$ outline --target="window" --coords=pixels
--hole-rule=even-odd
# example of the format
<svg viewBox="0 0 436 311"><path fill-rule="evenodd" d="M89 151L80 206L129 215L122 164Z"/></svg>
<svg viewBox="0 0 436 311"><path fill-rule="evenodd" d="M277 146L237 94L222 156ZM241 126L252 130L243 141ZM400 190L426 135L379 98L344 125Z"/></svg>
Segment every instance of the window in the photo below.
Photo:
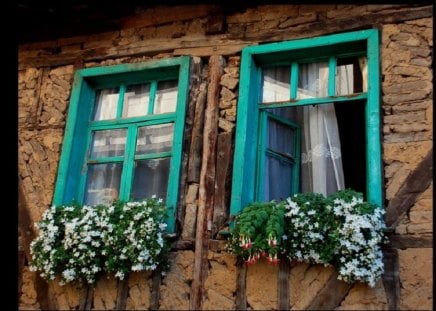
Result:
<svg viewBox="0 0 436 311"><path fill-rule="evenodd" d="M189 57L181 57L172 59L136 64L131 64L83 69L76 72L70 103L64 141L53 203L57 205L74 201L90 205L102 203L111 203L114 199L129 200L139 200L155 195L165 201L168 209L168 231L174 231L175 219L175 208L177 204L185 111L188 87Z"/></svg>
<svg viewBox="0 0 436 311"><path fill-rule="evenodd" d="M339 189L351 188L364 193L367 200L382 207L382 188L379 101L379 42L377 30L365 30L321 37L247 47L242 52L239 102L238 106L234 166L239 168L233 174L231 205L231 215L235 215L250 202L285 199L295 193L312 191L327 195Z"/></svg>

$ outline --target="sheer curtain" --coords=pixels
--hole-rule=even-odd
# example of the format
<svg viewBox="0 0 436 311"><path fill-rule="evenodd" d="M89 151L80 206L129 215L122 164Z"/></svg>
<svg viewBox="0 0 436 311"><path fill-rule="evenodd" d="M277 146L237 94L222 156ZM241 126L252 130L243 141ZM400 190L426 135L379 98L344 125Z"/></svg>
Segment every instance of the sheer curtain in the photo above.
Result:
<svg viewBox="0 0 436 311"><path fill-rule="evenodd" d="M299 108L299 122L302 126L301 167L301 182L302 192L314 192L328 195L336 191L344 188L344 178L341 154L341 148L338 128L334 104L318 104L320 105L306 106ZM301 64L299 72L299 88L297 94L300 93L300 98L314 97L322 97L327 96L328 84L328 63L313 63L311 64Z"/></svg>

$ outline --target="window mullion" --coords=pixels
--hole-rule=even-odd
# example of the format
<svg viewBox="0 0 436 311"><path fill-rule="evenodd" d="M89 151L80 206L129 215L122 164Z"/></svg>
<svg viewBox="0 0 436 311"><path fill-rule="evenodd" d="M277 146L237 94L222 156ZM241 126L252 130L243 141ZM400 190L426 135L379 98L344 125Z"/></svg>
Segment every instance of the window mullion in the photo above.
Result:
<svg viewBox="0 0 436 311"><path fill-rule="evenodd" d="M262 196L264 189L264 178L265 170L266 152L267 130L267 115L264 111L260 111L259 126L258 150L257 158L258 158L257 164L256 185L256 189L255 198L258 200L263 200Z"/></svg>
<svg viewBox="0 0 436 311"><path fill-rule="evenodd" d="M82 173L80 178L77 196L77 199L81 202L79 203L84 203L85 199L84 195L86 190L85 188L86 186L88 170L88 161L90 154L91 143L93 130L92 128L89 128L87 132L87 139L85 143L86 149L84 160L82 166Z"/></svg>
<svg viewBox="0 0 436 311"><path fill-rule="evenodd" d="M128 127L125 156L123 167L123 170L121 179L120 194L120 200L127 201L130 199L130 194L132 185L134 170L134 158L136 147L137 125L132 125Z"/></svg>
<svg viewBox="0 0 436 311"><path fill-rule="evenodd" d="M156 95L157 87L157 81L155 80L151 82L150 89L149 104L148 109L148 113L146 114L150 115L153 114L154 110L155 99Z"/></svg>
<svg viewBox="0 0 436 311"><path fill-rule="evenodd" d="M291 93L290 95L291 99L296 99L297 95L298 81L298 64L297 62L293 62L291 65L291 77L290 79Z"/></svg>
<svg viewBox="0 0 436 311"><path fill-rule="evenodd" d="M335 96L336 80L336 58L334 57L330 57L329 60L329 68L328 87L328 96Z"/></svg>
<svg viewBox="0 0 436 311"><path fill-rule="evenodd" d="M117 119L121 118L123 109L124 96L126 91L126 86L127 85L124 84L120 85L119 94L119 96L117 106L117 110L116 117Z"/></svg>

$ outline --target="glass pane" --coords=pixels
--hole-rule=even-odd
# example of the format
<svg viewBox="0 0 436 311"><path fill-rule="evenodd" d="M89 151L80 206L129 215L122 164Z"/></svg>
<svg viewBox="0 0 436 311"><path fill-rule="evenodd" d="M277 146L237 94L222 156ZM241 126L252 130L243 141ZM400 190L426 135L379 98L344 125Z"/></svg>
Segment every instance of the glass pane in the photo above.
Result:
<svg viewBox="0 0 436 311"><path fill-rule="evenodd" d="M355 93L363 92L363 81L364 81L362 72L366 72L366 57L360 58L351 58L339 59L337 60L336 75L336 86L335 95L347 95Z"/></svg>
<svg viewBox="0 0 436 311"><path fill-rule="evenodd" d="M327 62L320 62L322 63L299 64L299 73L298 82L297 99L312 98L319 97L323 97L327 96L328 92L328 74L329 68Z"/></svg>
<svg viewBox="0 0 436 311"><path fill-rule="evenodd" d="M174 112L176 111L176 107L178 91L178 81L165 81L158 83L155 101L154 108L154 114L167 113Z"/></svg>
<svg viewBox="0 0 436 311"><path fill-rule="evenodd" d="M91 158L111 157L124 155L126 140L126 129L118 129L116 130L107 130L97 131L93 132L92 140L91 145Z"/></svg>
<svg viewBox="0 0 436 311"><path fill-rule="evenodd" d="M141 160L135 162L134 177L131 196L132 200L139 200L150 197L154 195L164 200L166 199L170 162L170 158L162 158L158 159Z"/></svg>
<svg viewBox="0 0 436 311"><path fill-rule="evenodd" d="M102 120L115 119L116 117L118 102L119 93L118 88L113 88L109 89L98 90L96 93L96 97L94 109L95 113L94 114L94 120L99 121L97 120Z"/></svg>
<svg viewBox="0 0 436 311"><path fill-rule="evenodd" d="M293 155L293 149L294 141L293 137L294 137L292 128L283 124L272 119L268 119L268 136L267 147L274 150L274 151L278 151L289 155Z"/></svg>
<svg viewBox="0 0 436 311"><path fill-rule="evenodd" d="M263 91L262 102L267 102L284 101L290 99L290 67L275 67L273 68L268 68L263 70Z"/></svg>
<svg viewBox="0 0 436 311"><path fill-rule="evenodd" d="M263 200L268 201L273 200L283 200L290 196L292 192L292 167L290 163L283 161L271 156L266 155L266 165L264 179L264 187Z"/></svg>
<svg viewBox="0 0 436 311"><path fill-rule="evenodd" d="M89 205L102 204L111 204L113 200L118 198L119 194L119 190L122 168L122 163L106 163L104 164L94 164L88 166L88 175L85 193L85 204Z"/></svg>
<svg viewBox="0 0 436 311"><path fill-rule="evenodd" d="M171 124L163 124L143 127L139 128L136 149L136 154L147 154L154 153L171 151L172 144L173 140L173 132L174 124L170 123Z"/></svg>
<svg viewBox="0 0 436 311"><path fill-rule="evenodd" d="M149 105L150 93L150 84L143 84L139 85L132 85L127 87L125 92L122 116L123 118L139 116L143 116L147 114Z"/></svg>

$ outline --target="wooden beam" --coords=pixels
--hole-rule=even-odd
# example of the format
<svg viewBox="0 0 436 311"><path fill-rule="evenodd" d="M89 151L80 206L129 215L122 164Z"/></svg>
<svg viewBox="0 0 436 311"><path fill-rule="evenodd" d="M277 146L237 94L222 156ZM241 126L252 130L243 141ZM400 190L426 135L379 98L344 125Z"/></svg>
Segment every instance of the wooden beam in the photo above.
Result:
<svg viewBox="0 0 436 311"><path fill-rule="evenodd" d="M207 256L209 239L211 238L211 222L213 210L215 186L216 145L218 126L218 107L219 103L220 79L223 72L223 65L224 59L220 56L211 56L209 60L209 77L210 81L207 92L207 99L203 135L203 149L201 170L200 175L198 209L197 216L194 261L193 281L191 285L190 308L197 310L201 308L202 299L204 287L204 279L207 274L208 262Z"/></svg>
<svg viewBox="0 0 436 311"><path fill-rule="evenodd" d="M128 284L130 273L126 273L124 280L119 280L117 286L117 292L116 305L115 309L118 310L125 310L126 308L127 301L129 289Z"/></svg>
<svg viewBox="0 0 436 311"><path fill-rule="evenodd" d="M85 286L84 284L79 294L79 310L91 310L93 301L93 294L94 290L92 286L86 284Z"/></svg>
<svg viewBox="0 0 436 311"><path fill-rule="evenodd" d="M338 273L335 271L330 277L326 284L314 298L311 302L307 308L307 310L333 310L338 307L345 297L349 291L351 287L351 285L343 281L337 279Z"/></svg>
<svg viewBox="0 0 436 311"><path fill-rule="evenodd" d="M421 236L401 235L390 235L389 238L390 242L388 246L383 249L388 249L392 248L395 249L418 248L433 248L433 237L431 236Z"/></svg>
<svg viewBox="0 0 436 311"><path fill-rule="evenodd" d="M383 264L384 262L385 271L382 277L383 283L385 290L389 310L399 310L400 286L399 270L399 266L398 251L395 249L388 249L383 251Z"/></svg>
<svg viewBox="0 0 436 311"><path fill-rule="evenodd" d="M161 277L161 271L159 270L154 270L152 274L152 284L151 293L150 310L158 310L159 308L160 293Z"/></svg>
<svg viewBox="0 0 436 311"><path fill-rule="evenodd" d="M229 213L229 197L230 173L231 169L230 164L231 164L232 136L232 132L226 132L218 134L217 149L217 157L215 185L215 197L213 213L212 230L212 235L214 236L222 229L222 225L226 223Z"/></svg>
<svg viewBox="0 0 436 311"><path fill-rule="evenodd" d="M278 309L281 310L289 310L290 304L289 278L290 270L290 263L288 259L284 259L280 261L278 273Z"/></svg>
<svg viewBox="0 0 436 311"><path fill-rule="evenodd" d="M416 202L417 197L429 187L433 179L433 159L432 148L428 153L413 171L408 176L395 196L389 203L388 207L386 208L385 221L387 226L392 228L392 229L396 227L403 217L411 208Z"/></svg>
<svg viewBox="0 0 436 311"><path fill-rule="evenodd" d="M187 189L188 166L189 166L190 148L192 137L192 132L194 124L196 102L195 100L198 96L198 92L199 86L202 81L202 62L201 58L193 57L190 62L189 85L189 91L183 138L182 157L181 170L179 186L180 187L177 210L177 218L176 218L179 228L183 228L185 212L185 197Z"/></svg>
<svg viewBox="0 0 436 311"><path fill-rule="evenodd" d="M247 267L244 261L240 256L239 258L238 256L236 265L237 267L236 291L236 299L235 303L236 305L236 310L247 310L246 284Z"/></svg>

